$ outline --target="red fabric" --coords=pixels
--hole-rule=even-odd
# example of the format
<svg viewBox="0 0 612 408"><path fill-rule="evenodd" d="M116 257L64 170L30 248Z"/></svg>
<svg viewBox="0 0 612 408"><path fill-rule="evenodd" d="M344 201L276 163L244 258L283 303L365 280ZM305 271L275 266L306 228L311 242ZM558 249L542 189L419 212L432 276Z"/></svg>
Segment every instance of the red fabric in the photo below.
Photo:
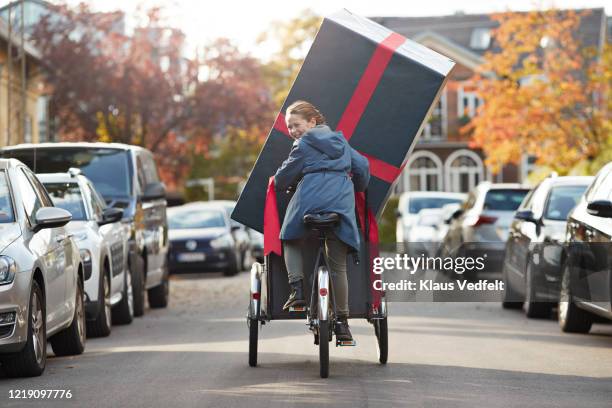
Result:
<svg viewBox="0 0 612 408"><path fill-rule="evenodd" d="M368 259L369 263L370 279L371 284L375 280L379 278L373 271L373 263L375 258L379 256L378 245L379 241L378 226L375 215L369 207L368 210L368 230L367 249L369 250ZM364 235L365 237L365 196L364 192L355 192L355 204L357 209L360 225L362 226ZM382 295L382 291L374 289L371 285L372 308L379 309Z"/></svg>
<svg viewBox="0 0 612 408"><path fill-rule="evenodd" d="M264 211L264 255L268 255L271 253L275 253L280 256L282 253L282 249L280 237L281 224L279 219L277 205L274 175L269 178Z"/></svg>

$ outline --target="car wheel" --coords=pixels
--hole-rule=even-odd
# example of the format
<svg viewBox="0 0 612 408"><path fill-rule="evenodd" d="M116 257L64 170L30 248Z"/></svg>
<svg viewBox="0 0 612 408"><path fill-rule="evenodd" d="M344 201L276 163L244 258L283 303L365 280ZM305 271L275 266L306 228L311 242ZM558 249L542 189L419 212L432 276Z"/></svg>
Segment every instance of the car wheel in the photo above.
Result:
<svg viewBox="0 0 612 408"><path fill-rule="evenodd" d="M518 294L515 293L509 281L508 277L508 273L507 268L505 260L502 267L502 277L504 285L504 290L502 304L503 309L520 309L524 303L516 300L520 298Z"/></svg>
<svg viewBox="0 0 612 408"><path fill-rule="evenodd" d="M134 307L133 290L131 274L129 270L126 269L124 287L121 301L112 309L112 318L113 324L129 324L133 321L134 313Z"/></svg>
<svg viewBox="0 0 612 408"><path fill-rule="evenodd" d="M111 295L111 286L108 268L105 266L101 269L103 272L100 281L101 283L99 291L98 300L101 303L95 320L87 322L87 335L91 337L105 337L111 334L112 320Z"/></svg>
<svg viewBox="0 0 612 408"><path fill-rule="evenodd" d="M39 376L44 372L47 357L46 352L47 347L46 328L46 314L44 297L41 289L36 281L33 281L30 296L30 301L28 313L28 322L27 339L25 347L20 352L6 356L2 358L2 367L5 374L9 377L26 377Z"/></svg>
<svg viewBox="0 0 612 408"><path fill-rule="evenodd" d="M74 317L70 326L49 339L53 350L56 356L62 356L82 354L85 348L86 330L85 315L83 297L83 284L80 277L77 282Z"/></svg>
<svg viewBox="0 0 612 408"><path fill-rule="evenodd" d="M563 266L562 274L560 296L558 308L558 319L560 327L563 332L580 333L588 333L593 323L593 316L586 311L581 309L573 302L571 290L571 283L570 268L567 263Z"/></svg>
<svg viewBox="0 0 612 408"><path fill-rule="evenodd" d="M155 287L148 290L148 301L151 308L163 308L167 307L168 303L169 295L169 281L168 270L166 266L166 271L162 279L162 283Z"/></svg>
<svg viewBox="0 0 612 408"><path fill-rule="evenodd" d="M224 274L226 276L234 276L238 274L239 272L239 258L238 254L234 254L231 261L230 260L230 265L225 269Z"/></svg>
<svg viewBox="0 0 612 408"><path fill-rule="evenodd" d="M145 263L143 257L139 256L136 256L130 272L132 273L133 299L134 312L134 316L138 317L144 315L145 305Z"/></svg>
<svg viewBox="0 0 612 408"><path fill-rule="evenodd" d="M525 276L525 300L523 304L523 309L527 317L532 318L548 318L552 310L553 304L550 302L538 301L537 296L533 265L530 259L527 264Z"/></svg>

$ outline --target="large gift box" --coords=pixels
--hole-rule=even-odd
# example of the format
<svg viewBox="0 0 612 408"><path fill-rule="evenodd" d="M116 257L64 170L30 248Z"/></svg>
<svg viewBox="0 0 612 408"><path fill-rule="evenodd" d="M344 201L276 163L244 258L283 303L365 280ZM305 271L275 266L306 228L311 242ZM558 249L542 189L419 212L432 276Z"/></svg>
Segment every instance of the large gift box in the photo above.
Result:
<svg viewBox="0 0 612 408"><path fill-rule="evenodd" d="M376 216L380 214L391 191L392 185L399 175L431 110L437 101L449 74L454 65L453 61L374 22L344 10L325 18L251 173L232 214L231 218L263 233L264 206L269 177L273 175L289 154L293 141L288 135L283 115L287 107L296 100L305 100L314 104L325 116L330 127L341 131L352 146L369 160L371 175L367 197L369 207ZM278 210L282 221L290 195L278 193Z"/></svg>

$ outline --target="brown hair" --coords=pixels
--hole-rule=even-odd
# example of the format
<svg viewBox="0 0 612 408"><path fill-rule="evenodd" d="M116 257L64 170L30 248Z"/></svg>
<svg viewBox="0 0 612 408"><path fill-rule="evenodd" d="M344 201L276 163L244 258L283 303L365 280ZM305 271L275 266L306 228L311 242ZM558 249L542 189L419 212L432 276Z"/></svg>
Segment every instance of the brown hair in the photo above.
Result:
<svg viewBox="0 0 612 408"><path fill-rule="evenodd" d="M303 117L307 122L314 118L316 122L316 125L321 125L326 123L326 119L316 107L312 104L303 100L299 100L292 103L286 110L286 115L293 114L297 114Z"/></svg>

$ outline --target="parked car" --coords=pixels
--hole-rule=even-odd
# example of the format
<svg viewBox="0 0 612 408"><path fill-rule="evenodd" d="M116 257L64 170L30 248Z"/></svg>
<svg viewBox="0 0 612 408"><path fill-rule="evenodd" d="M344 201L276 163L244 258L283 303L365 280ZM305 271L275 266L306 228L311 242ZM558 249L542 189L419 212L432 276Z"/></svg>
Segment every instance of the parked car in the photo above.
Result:
<svg viewBox="0 0 612 408"><path fill-rule="evenodd" d="M566 222L569 212L574 208L593 179L593 177L552 177L547 178L540 183L527 195L515 214L510 227L509 236L506 244L504 262L502 269L505 291L502 306L506 308L523 308L527 317L548 317L558 299L561 267L560 263L565 239Z"/></svg>
<svg viewBox="0 0 612 408"><path fill-rule="evenodd" d="M250 237L246 226L232 219L231 220L231 215L237 202L228 200L215 200L210 203L218 204L224 208L230 218L231 226L232 234L240 253L239 267L243 270L250 269L253 258L251 251L251 246Z"/></svg>
<svg viewBox="0 0 612 408"><path fill-rule="evenodd" d="M35 172L55 173L66 172L72 167L77 168L90 180L109 206L124 209L123 224L129 238L129 250L128 265L130 269L133 289L134 316L144 315L145 305L145 291L148 290L149 305L154 308L167 306L169 290L168 270L167 266L168 236L166 213L165 187L160 181L152 153L142 147L112 143L66 143L24 144L0 149L0 157L11 157L19 159Z"/></svg>
<svg viewBox="0 0 612 408"><path fill-rule="evenodd" d="M529 189L518 184L493 184L489 182L483 182L476 186L470 193L460 209L455 212L448 231L441 246L441 255L447 257L480 257L484 258L485 272L500 272L503 261L504 250L510 224L516 210L520 205ZM467 278L475 278L475 270L472 270L472 276L463 276Z"/></svg>
<svg viewBox="0 0 612 408"><path fill-rule="evenodd" d="M54 352L58 356L81 354L84 350L86 334L83 294L84 270L77 246L64 226L71 220L71 214L63 209L55 207L42 184L28 168L17 160L0 159L0 359L3 371L9 376L38 376L45 370L48 339Z"/></svg>
<svg viewBox="0 0 612 408"><path fill-rule="evenodd" d="M437 241L441 243L444 239L448 231L450 224L453 219L453 215L455 214L457 210L461 208L461 204L457 203L445 204L441 209L442 211L442 221L438 228L438 234Z"/></svg>
<svg viewBox="0 0 612 408"><path fill-rule="evenodd" d="M111 332L112 322L126 324L131 323L133 316L133 295L130 275L127 266L128 238L121 222L124 210L107 206L90 181L77 169L72 169L67 173L54 173L37 175L47 190L55 205L72 213L72 219L66 226L67 231L72 234L79 248L85 271L85 309L87 320L87 336L97 337L108 336Z"/></svg>
<svg viewBox="0 0 612 408"><path fill-rule="evenodd" d="M570 212L567 222L566 239L567 243L562 264L561 285L558 312L558 321L563 332L587 333L594 322L601 319L612 320L612 170L612 161L601 169L575 208Z"/></svg>
<svg viewBox="0 0 612 408"><path fill-rule="evenodd" d="M231 224L228 214L222 206L203 202L201 203L193 203L168 209L168 217L170 232L170 242L169 263L170 269L173 273L182 272L197 272L211 270L222 270L226 276L236 275L239 271L240 253L231 232Z"/></svg>
<svg viewBox="0 0 612 408"><path fill-rule="evenodd" d="M251 248L251 252L252 256L255 261L264 264L264 239L263 234L250 228L246 228L250 238Z"/></svg>
<svg viewBox="0 0 612 408"><path fill-rule="evenodd" d="M432 209L424 209L419 212L416 220L410 231L407 252L410 256L417 257L422 255L431 256L435 256L439 242L438 228L440 224L443 224L443 211L439 207Z"/></svg>
<svg viewBox="0 0 612 408"><path fill-rule="evenodd" d="M396 238L397 242L404 243L404 247L407 248L409 243L410 230L415 223L419 212L424 209L431 209L440 208L447 204L463 202L466 198L466 194L460 193L438 192L431 192L419 191L417 192L408 192L402 193L399 199L397 211L396 234Z"/></svg>

